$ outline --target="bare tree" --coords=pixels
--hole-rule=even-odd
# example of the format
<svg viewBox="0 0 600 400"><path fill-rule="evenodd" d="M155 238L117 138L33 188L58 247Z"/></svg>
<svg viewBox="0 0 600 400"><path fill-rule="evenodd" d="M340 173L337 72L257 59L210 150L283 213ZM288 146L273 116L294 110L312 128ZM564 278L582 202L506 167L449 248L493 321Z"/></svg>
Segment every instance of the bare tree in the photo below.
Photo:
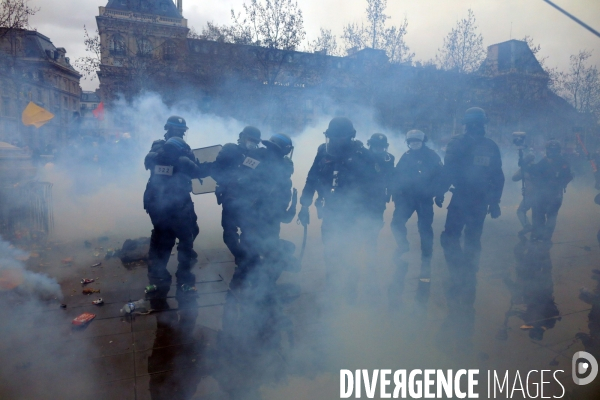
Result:
<svg viewBox="0 0 600 400"><path fill-rule="evenodd" d="M0 38L5 36L14 29L25 29L29 27L29 18L34 15L40 8L28 7L28 0L1 0L0 5L0 28L8 28L0 30Z"/></svg>
<svg viewBox="0 0 600 400"><path fill-rule="evenodd" d="M592 113L600 118L600 73L596 65L589 65L588 61L592 54L590 51L582 50L578 54L570 56L570 69L565 73L560 73L557 85L558 93L572 104L580 113Z"/></svg>
<svg viewBox="0 0 600 400"><path fill-rule="evenodd" d="M478 31L475 15L469 8L467 17L458 21L456 27L444 38L443 47L439 49L436 58L438 64L442 69L455 71L461 73L469 73L474 71L478 68L485 57L485 51L483 45L483 36Z"/></svg>
<svg viewBox="0 0 600 400"><path fill-rule="evenodd" d="M341 55L338 47L337 40L336 36L332 34L331 30L320 28L320 35L317 39L313 41L308 44L308 51L313 52L322 52L328 55L332 55L337 56Z"/></svg>
<svg viewBox="0 0 600 400"><path fill-rule="evenodd" d="M235 41L247 42L247 39L252 44L264 47L285 50L296 50L304 39L305 35L302 12L297 3L290 0L250 0L250 4L244 3L244 16L231 10L233 25L229 30Z"/></svg>
<svg viewBox="0 0 600 400"><path fill-rule="evenodd" d="M88 55L77 59L74 64L77 69L81 72L85 79L93 79L100 68L101 62L102 48L100 38L97 29L94 36L91 37L84 24L84 44Z"/></svg>
<svg viewBox="0 0 600 400"><path fill-rule="evenodd" d="M385 50L390 62L396 63L411 62L414 55L410 50L404 39L407 31L408 23L406 17L400 26L386 27L386 22L390 17L384 13L387 6L387 0L367 0L366 16L368 23L366 26L363 24L359 25L355 23L349 24L344 28L343 38L346 46L346 50L358 50L369 47L375 49Z"/></svg>

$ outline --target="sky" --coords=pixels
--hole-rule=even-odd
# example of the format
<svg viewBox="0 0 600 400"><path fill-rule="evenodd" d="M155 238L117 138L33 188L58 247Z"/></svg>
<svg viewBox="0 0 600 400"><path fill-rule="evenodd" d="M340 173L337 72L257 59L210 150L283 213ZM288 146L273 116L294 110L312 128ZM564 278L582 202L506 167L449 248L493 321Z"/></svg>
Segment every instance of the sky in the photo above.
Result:
<svg viewBox="0 0 600 400"><path fill-rule="evenodd" d="M407 43L415 56L415 61L424 61L434 58L445 37L458 20L466 16L469 8L473 9L485 46L511 39L520 39L527 35L531 36L536 44L541 45L540 57L547 57L546 65L564 70L568 69L570 55L585 49L593 52L592 63L600 66L600 39L541 0L388 0L387 14L391 17L387 24L399 24L406 17L408 21ZM108 0L29 0L30 5L41 9L30 21L31 26L50 38L56 46L66 48L68 56L73 60L85 55L83 27L87 26L91 32L95 32L98 7L107 5ZM297 0L303 14L307 40L314 40L319 34L319 27L330 29L339 37L348 23L364 21L366 0ZM242 4L250 0L183 0L183 13L190 26L200 32L208 20L222 25L230 23L230 10L243 11ZM600 32L600 0L554 0L553 1ZM97 80L81 80L83 90L93 90L98 86Z"/></svg>

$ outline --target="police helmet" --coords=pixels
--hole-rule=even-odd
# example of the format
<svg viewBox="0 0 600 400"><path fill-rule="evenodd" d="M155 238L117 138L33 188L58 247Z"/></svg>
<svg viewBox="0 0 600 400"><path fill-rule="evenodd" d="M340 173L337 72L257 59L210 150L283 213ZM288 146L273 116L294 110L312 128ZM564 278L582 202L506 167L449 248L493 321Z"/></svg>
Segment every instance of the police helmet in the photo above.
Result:
<svg viewBox="0 0 600 400"><path fill-rule="evenodd" d="M367 142L368 147L374 147L372 146L383 148L388 148L389 144L387 138L387 136L381 133L374 133L371 137Z"/></svg>
<svg viewBox="0 0 600 400"><path fill-rule="evenodd" d="M406 140L407 142L415 140L420 140L418 141L424 142L425 140L425 133L419 130L411 130L407 132L406 136Z"/></svg>
<svg viewBox="0 0 600 400"><path fill-rule="evenodd" d="M473 107L468 109L467 109L465 113L462 121L464 125L471 124L486 124L488 121L487 115L483 109L478 107Z"/></svg>
<svg viewBox="0 0 600 400"><path fill-rule="evenodd" d="M328 128L325 132L326 137L331 138L354 138L356 134L356 130L354 128L352 122L348 118L344 117L334 117L330 122Z"/></svg>
<svg viewBox="0 0 600 400"><path fill-rule="evenodd" d="M257 142L260 142L261 138L261 131L257 128L253 126L246 126L239 135L240 140L241 139L249 139L253 140Z"/></svg>
<svg viewBox="0 0 600 400"><path fill-rule="evenodd" d="M169 117L166 124L165 123L164 129L168 131L171 130L179 130L184 131L184 132L188 130L185 119L181 117L177 116L173 116Z"/></svg>
<svg viewBox="0 0 600 400"><path fill-rule="evenodd" d="M263 140L262 142L266 147L271 148L275 148L279 150L284 155L288 154L292 151L293 147L291 138L287 135L282 133L272 135L269 140Z"/></svg>
<svg viewBox="0 0 600 400"><path fill-rule="evenodd" d="M175 150L179 152L189 149L189 146L182 138L178 137L171 137L166 141L165 145L165 149L168 150Z"/></svg>

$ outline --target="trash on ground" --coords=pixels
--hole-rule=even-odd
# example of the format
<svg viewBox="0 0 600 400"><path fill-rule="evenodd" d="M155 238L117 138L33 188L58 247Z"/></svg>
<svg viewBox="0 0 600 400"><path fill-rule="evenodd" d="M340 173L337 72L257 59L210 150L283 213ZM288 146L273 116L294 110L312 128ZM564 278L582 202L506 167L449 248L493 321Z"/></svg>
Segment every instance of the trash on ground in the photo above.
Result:
<svg viewBox="0 0 600 400"><path fill-rule="evenodd" d="M124 243L121 249L118 253L118 257L120 258L123 263L129 263L142 260L146 260L148 257L149 248L150 244L150 238L146 237L141 237L137 239L127 239Z"/></svg>
<svg viewBox="0 0 600 400"><path fill-rule="evenodd" d="M520 329L525 330L535 329L534 328L534 326L528 325L524 325L520 326Z"/></svg>
<svg viewBox="0 0 600 400"><path fill-rule="evenodd" d="M81 326L87 324L93 320L96 316L97 315L90 313L86 312L73 319L72 324L77 326Z"/></svg>
<svg viewBox="0 0 600 400"><path fill-rule="evenodd" d="M81 284L88 284L94 282L95 280L91 278L84 278L81 280Z"/></svg>
<svg viewBox="0 0 600 400"><path fill-rule="evenodd" d="M68 257L63 259L60 261L64 264L69 264L73 263L74 260L73 257Z"/></svg>
<svg viewBox="0 0 600 400"><path fill-rule="evenodd" d="M96 305L100 305L104 303L103 299L101 298L98 299L93 301L92 300L92 304Z"/></svg>
<svg viewBox="0 0 600 400"><path fill-rule="evenodd" d="M146 292L144 293L150 293L154 292L158 290L158 286L156 285L148 285L150 286L146 286L144 291Z"/></svg>
<svg viewBox="0 0 600 400"><path fill-rule="evenodd" d="M60 308L65 309L67 308L67 304L62 303L61 305L60 303Z"/></svg>
<svg viewBox="0 0 600 400"><path fill-rule="evenodd" d="M182 292L196 292L197 290L198 289L194 286L188 285L189 284L185 284L181 285Z"/></svg>
<svg viewBox="0 0 600 400"><path fill-rule="evenodd" d="M120 310L121 314L149 314L151 311L149 300L141 299L134 302L130 302L126 303L122 309Z"/></svg>
<svg viewBox="0 0 600 400"><path fill-rule="evenodd" d="M97 262L99 263L96 263L90 266L93 267L98 267L102 265L102 262Z"/></svg>
<svg viewBox="0 0 600 400"><path fill-rule="evenodd" d="M83 289L82 293L86 295L90 295L94 293L100 293L100 289L86 288L87 289Z"/></svg>
<svg viewBox="0 0 600 400"><path fill-rule="evenodd" d="M109 248L106 253L104 258L107 259L109 259L113 257L117 256L117 251L111 248Z"/></svg>

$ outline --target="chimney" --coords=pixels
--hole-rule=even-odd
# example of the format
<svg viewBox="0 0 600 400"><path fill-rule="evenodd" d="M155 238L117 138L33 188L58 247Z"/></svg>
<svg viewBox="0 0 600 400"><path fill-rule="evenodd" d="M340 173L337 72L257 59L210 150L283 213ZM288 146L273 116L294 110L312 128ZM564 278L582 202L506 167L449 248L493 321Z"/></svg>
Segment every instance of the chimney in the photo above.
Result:
<svg viewBox="0 0 600 400"><path fill-rule="evenodd" d="M181 15L182 15L182 0L177 0L177 8Z"/></svg>

